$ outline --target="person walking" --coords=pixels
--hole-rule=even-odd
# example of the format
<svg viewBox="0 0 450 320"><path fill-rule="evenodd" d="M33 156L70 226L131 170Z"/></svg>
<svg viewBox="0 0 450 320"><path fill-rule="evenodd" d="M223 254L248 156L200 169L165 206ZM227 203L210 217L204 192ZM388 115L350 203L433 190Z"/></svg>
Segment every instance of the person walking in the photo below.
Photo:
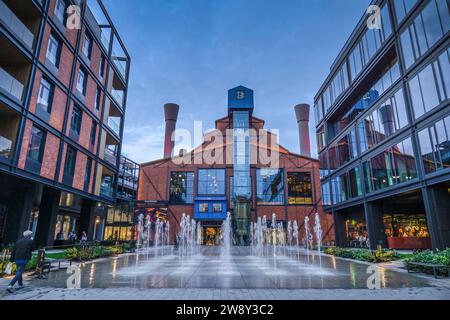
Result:
<svg viewBox="0 0 450 320"><path fill-rule="evenodd" d="M16 274L6 289L9 293L13 293L13 287L18 281L19 289L23 289L23 280L22 276L26 266L31 258L34 245L32 238L33 232L28 230L23 233L23 238L16 242L12 251L10 259L10 262L15 262L17 269Z"/></svg>
<svg viewBox="0 0 450 320"><path fill-rule="evenodd" d="M83 231L81 236L80 243L80 244L83 243L83 244L87 242L88 238L87 239L87 235L85 231Z"/></svg>

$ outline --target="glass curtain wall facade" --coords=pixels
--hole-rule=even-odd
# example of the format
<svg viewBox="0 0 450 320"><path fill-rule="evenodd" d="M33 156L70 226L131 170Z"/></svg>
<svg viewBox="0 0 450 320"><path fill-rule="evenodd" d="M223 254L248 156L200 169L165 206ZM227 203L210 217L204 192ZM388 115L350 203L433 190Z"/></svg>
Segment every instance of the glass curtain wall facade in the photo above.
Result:
<svg viewBox="0 0 450 320"><path fill-rule="evenodd" d="M374 242L378 240L370 231L371 212L379 212L374 209L380 199L398 194L406 197L408 190L416 190L422 197L420 201L424 208L418 221L426 220L428 224L438 223L439 205L431 195L440 190L445 190L450 178L449 162L450 154L449 130L450 109L449 104L450 82L450 53L448 37L450 28L449 1L433 0L420 1L398 0L373 1L372 3L381 7L382 28L378 30L369 30L364 23L360 23L332 66L332 72L327 78L315 98L315 114L323 201L327 211L333 213L336 221L344 221L337 212L350 212L358 206L362 215L367 221L369 234ZM430 234L434 248L448 246L450 239L447 235ZM336 77L343 79L342 90L333 91ZM386 212L392 230L392 221L405 221L404 217L393 217ZM441 192L442 196L450 201L449 193ZM428 229L422 228L422 235L428 234ZM430 230L441 230L441 226L436 226ZM422 187L425 180L428 187Z"/></svg>

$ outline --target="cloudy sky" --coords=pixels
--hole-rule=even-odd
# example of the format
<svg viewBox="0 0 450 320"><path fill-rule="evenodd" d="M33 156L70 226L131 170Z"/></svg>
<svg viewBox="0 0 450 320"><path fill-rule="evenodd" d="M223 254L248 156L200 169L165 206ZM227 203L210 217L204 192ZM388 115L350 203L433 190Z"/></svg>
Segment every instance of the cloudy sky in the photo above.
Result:
<svg viewBox="0 0 450 320"><path fill-rule="evenodd" d="M192 130L194 121L201 120L205 131L214 127L214 120L226 115L227 99L227 90L238 85L243 85L255 90L255 116L266 120L266 128L280 130L280 143L294 152L299 152L298 135L293 106L299 103L313 104L313 98L328 73L332 63L353 29L368 7L370 0L108 0L104 0L106 6L132 58L127 112L125 125L123 153L139 163L162 158L164 129L163 103L174 102L181 106L177 127ZM312 152L316 156L316 145L313 119L311 114Z"/></svg>

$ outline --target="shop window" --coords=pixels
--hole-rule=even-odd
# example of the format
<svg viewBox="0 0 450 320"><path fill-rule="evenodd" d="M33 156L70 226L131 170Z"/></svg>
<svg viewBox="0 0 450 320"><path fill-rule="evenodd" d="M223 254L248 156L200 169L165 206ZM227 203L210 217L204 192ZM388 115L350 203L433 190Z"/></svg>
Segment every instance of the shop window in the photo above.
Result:
<svg viewBox="0 0 450 320"><path fill-rule="evenodd" d="M384 215L383 219L384 223L386 236L391 237L418 237L420 238L429 237L429 233L425 215Z"/></svg>
<svg viewBox="0 0 450 320"><path fill-rule="evenodd" d="M311 174L306 172L288 172L288 203L290 204L305 205L309 205L313 203L312 196L312 191Z"/></svg>
<svg viewBox="0 0 450 320"><path fill-rule="evenodd" d="M346 220L345 227L348 243L350 247L369 247L368 233L367 228L365 221L361 220L351 219L353 220Z"/></svg>

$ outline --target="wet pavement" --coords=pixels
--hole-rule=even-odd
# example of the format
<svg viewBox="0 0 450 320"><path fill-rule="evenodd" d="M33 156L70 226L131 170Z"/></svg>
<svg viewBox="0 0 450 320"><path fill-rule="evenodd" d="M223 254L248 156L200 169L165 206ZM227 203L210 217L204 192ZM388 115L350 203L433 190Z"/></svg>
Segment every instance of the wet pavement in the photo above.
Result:
<svg viewBox="0 0 450 320"><path fill-rule="evenodd" d="M319 259L317 253L308 256L303 249L280 252L274 255L272 248L267 248L264 257L258 257L253 255L250 247L233 247L230 257L221 257L220 248L214 247L203 247L200 255L183 257L176 255L162 255L161 251L150 250L144 253L129 255L98 261L81 266L81 289L94 288L98 289L113 288L124 288L147 289L161 288L172 289L182 288L187 289L267 289L367 289L367 280L371 274L367 273L368 264L339 259L328 256L323 256ZM433 286L431 279L389 269L381 267L379 269L381 289L424 288ZM48 288L66 288L69 275L65 270L50 273L48 280L34 280L30 282L31 287Z"/></svg>

